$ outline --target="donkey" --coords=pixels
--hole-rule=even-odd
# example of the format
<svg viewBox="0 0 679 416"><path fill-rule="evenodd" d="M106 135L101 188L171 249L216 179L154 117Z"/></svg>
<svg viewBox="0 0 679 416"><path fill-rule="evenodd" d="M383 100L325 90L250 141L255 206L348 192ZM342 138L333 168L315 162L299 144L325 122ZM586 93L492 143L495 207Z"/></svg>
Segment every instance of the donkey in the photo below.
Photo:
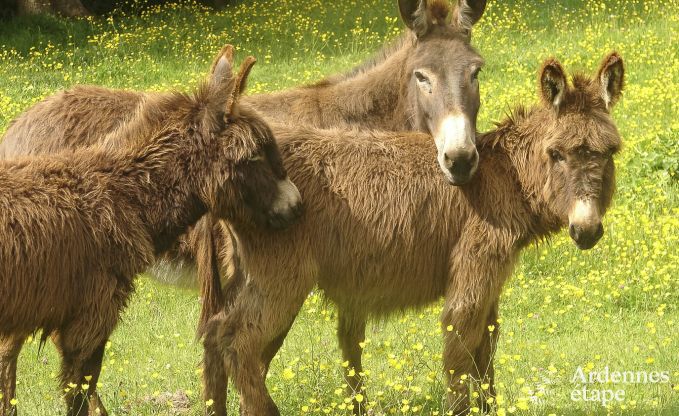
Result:
<svg viewBox="0 0 679 416"><path fill-rule="evenodd" d="M265 386L266 371L311 289L317 285L338 308L338 334L343 356L354 370L349 385L356 391L361 391L361 349L367 318L428 304L444 296L441 320L445 335L443 360L449 384L448 402L455 414L467 412L470 400L463 375L488 382L494 395L493 346L487 326L497 326L498 302L501 291L522 249L567 227L573 240L580 249L591 249L603 235L602 218L611 202L615 186L613 157L622 143L609 111L622 94L624 71L622 58L616 52L606 56L594 78L576 75L569 84L561 65L554 59L546 60L539 73L541 104L529 110L519 107L493 130L479 136L480 170L465 187L445 187L431 158L434 151L425 134L367 132L274 126L286 167L304 198L307 212L298 225L285 234L268 235L248 225L233 224L246 276L228 281L229 304L208 323L204 342L206 349L206 396L223 399L227 381L221 376L225 368L241 395L241 414L276 415L280 414ZM225 414L224 407L214 409L217 415ZM444 330L452 324L454 332Z"/></svg>
<svg viewBox="0 0 679 416"><path fill-rule="evenodd" d="M118 134L130 136L110 139L128 142L127 149L110 150L106 144L39 157L29 156L0 162L0 352L0 415L17 414L10 401L15 395L17 358L25 338L39 329L43 330L42 342L51 334L62 357L60 378L69 415L88 415L90 395L102 414L107 413L95 395L105 345L134 289L134 277L148 267L156 256L174 245L177 238L207 213L231 222L255 227L286 226L297 219L300 208L299 193L287 178L273 134L256 112L238 102L254 58L246 58L239 76L233 76L231 67L233 48L227 45L216 62L209 80L191 95L180 94L146 97L129 125ZM148 130L149 120L160 116L164 120L160 129Z"/></svg>
<svg viewBox="0 0 679 416"><path fill-rule="evenodd" d="M243 97L243 101L260 110L267 121L319 127L350 127L378 129L391 131L414 130L430 133L434 138L438 151L437 160L449 183L460 185L470 180L476 169L478 156L475 145L477 113L480 105L478 76L484 61L470 43L472 26L484 15L486 0L460 0L453 10L447 0L398 0L400 14L409 30L390 47L385 48L377 57L344 75L331 77L315 84L277 93ZM89 87L77 87L69 91L61 92L37 104L19 117L8 129L0 146L0 157L22 154L49 153L58 149L79 147L96 142L106 134L125 124L146 95L138 92L125 92Z"/></svg>
<svg viewBox="0 0 679 416"><path fill-rule="evenodd" d="M384 49L372 60L361 65L344 75L332 76L317 83L276 93L245 97L245 101L262 111L267 121L293 125L308 125L321 128L352 127L392 131L420 131L433 135L438 151L437 160L446 178L455 186L468 182L476 170L478 155L475 145L477 113L480 105L478 76L484 62L478 53L470 44L472 26L482 17L486 6L486 0L459 0L453 10L447 0L398 0L399 12L408 29L394 44Z"/></svg>

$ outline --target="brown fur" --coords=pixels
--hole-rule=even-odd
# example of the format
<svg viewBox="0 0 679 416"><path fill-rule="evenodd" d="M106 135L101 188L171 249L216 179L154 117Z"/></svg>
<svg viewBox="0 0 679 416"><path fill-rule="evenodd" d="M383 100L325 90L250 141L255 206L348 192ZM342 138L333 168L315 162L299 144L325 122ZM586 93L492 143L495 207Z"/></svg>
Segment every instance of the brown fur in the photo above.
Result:
<svg viewBox="0 0 679 416"><path fill-rule="evenodd" d="M128 143L127 149L111 151L104 145L38 157L28 156L0 162L0 300L0 392L0 415L16 414L10 403L15 393L16 361L24 339L40 328L44 337L52 335L62 357L61 386L64 390L69 415L86 415L89 411L87 397L95 393L105 344L134 288L134 277L153 262L155 255L167 251L182 233L208 212L235 223L258 222L268 219L262 215L279 198L277 184L286 176L283 167L263 163L260 154L269 150L279 156L269 128L257 116L234 105L227 109L227 99L240 80L231 76L231 62L221 58L209 81L193 95L176 94L144 97L131 124L165 113L165 123L143 140L137 137L117 138ZM103 414L107 413L95 395L94 402Z"/></svg>
<svg viewBox="0 0 679 416"><path fill-rule="evenodd" d="M614 188L614 155L621 142L602 96L607 95L614 102L622 88L622 60L613 53L599 70L609 74L619 71L611 87L578 75L569 87L562 71L551 74L564 80L559 112L550 101L527 111L519 109L512 116L479 138L480 165L478 175L464 187L446 187L430 158L435 151L424 134L346 131L274 126L286 166L305 199L307 213L297 226L277 235L265 235L253 228L234 224L248 278L230 282L229 292L238 291L234 301L210 320L205 337L207 398L223 401L226 384L223 360L241 395L241 412L250 415L279 415L263 380L271 361L309 292L316 284L339 309L338 335L344 358L358 375L362 371L360 343L364 338L366 319L445 299L441 319L445 337L443 360L450 383L449 403L455 414L467 411L469 403L467 386L459 383L462 374L470 374L473 380L487 380L494 395L490 324L497 327L498 297L521 249L558 231L571 222L569 211L583 196L597 203L601 217L610 203ZM540 77L559 66L554 60L545 63ZM362 389L359 375L347 379L356 391ZM554 150L558 148L562 158L553 159ZM607 66L613 56L616 67ZM454 332L444 330L453 324Z"/></svg>

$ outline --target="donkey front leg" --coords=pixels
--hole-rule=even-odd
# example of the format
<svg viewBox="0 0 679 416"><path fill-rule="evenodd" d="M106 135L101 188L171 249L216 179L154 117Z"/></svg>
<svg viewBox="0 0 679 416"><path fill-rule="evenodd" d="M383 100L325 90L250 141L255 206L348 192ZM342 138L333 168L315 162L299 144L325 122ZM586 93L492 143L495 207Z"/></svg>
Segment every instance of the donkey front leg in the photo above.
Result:
<svg viewBox="0 0 679 416"><path fill-rule="evenodd" d="M475 360L475 353L480 345L483 337L483 331L487 307L481 303L469 303L462 300L445 303L442 323L445 334L443 359L445 371L449 381L448 404L455 415L466 414L470 407L470 403L468 377L478 374L477 364Z"/></svg>
<svg viewBox="0 0 679 416"><path fill-rule="evenodd" d="M96 392L98 380L100 375L107 338L102 340L91 340L91 342L84 342L82 335L76 332L68 331L55 335L55 343L62 356L61 386L63 390L69 416L104 415L108 414ZM89 408L91 403L93 407Z"/></svg>
<svg viewBox="0 0 679 416"><path fill-rule="evenodd" d="M365 413L364 404L368 401L364 398L360 401L356 399L356 394L362 394L363 386L363 379L361 375L363 371L361 358L362 356L362 349L360 344L365 341L366 317L361 314L353 313L346 309L339 307L338 316L338 325L337 334L344 361L348 361L348 365L345 371L345 375L348 385L348 394L353 395L353 414L360 415Z"/></svg>
<svg viewBox="0 0 679 416"><path fill-rule="evenodd" d="M7 337L0 339L0 393L2 396L0 399L0 416L16 416L17 412L16 408L12 403L16 393L16 374L18 357L26 336L24 335L12 335Z"/></svg>
<svg viewBox="0 0 679 416"><path fill-rule="evenodd" d="M499 299L495 299L490 308L486 322L486 327L484 328L483 337L481 344L477 349L475 356L475 360L478 372L476 375L484 387L487 383L487 388L482 388L480 392L482 397L481 407L484 412L488 412L491 409L487 399L494 399L496 395L494 380L494 366L493 361L497 345L499 335L498 310L498 305Z"/></svg>

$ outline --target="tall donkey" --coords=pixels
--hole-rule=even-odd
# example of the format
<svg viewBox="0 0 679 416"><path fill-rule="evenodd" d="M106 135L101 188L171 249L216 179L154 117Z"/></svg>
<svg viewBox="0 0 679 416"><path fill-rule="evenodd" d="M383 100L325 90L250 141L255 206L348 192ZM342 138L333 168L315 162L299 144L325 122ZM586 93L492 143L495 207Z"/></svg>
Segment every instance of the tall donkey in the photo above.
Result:
<svg viewBox="0 0 679 416"><path fill-rule="evenodd" d="M357 67L345 75L333 76L312 85L294 88L276 93L245 97L245 101L253 105L262 112L268 121L293 125L306 125L322 128L346 127L367 128L390 131L421 131L433 135L438 151L437 160L446 178L455 185L461 185L470 180L477 166L478 156L475 146L476 121L480 103L478 76L484 61L470 44L472 26L483 16L487 0L459 0L453 10L447 0L398 0L400 14L408 29L393 45L384 49L372 60Z"/></svg>
<svg viewBox="0 0 679 416"><path fill-rule="evenodd" d="M43 329L43 339L51 335L62 356L61 385L65 392L69 415L88 415L90 395L98 414L107 414L95 393L105 345L134 289L134 277L176 243L177 238L208 213L233 223L281 227L296 221L300 208L299 193L288 179L270 129L257 113L237 103L254 58L247 58L238 77L233 77L231 69L233 47L226 46L216 61L208 81L191 95L175 93L144 98L130 123L109 136L105 143L52 155L28 156L0 162L0 362L0 416L16 415L12 401L15 394L17 358L25 338L38 329Z"/></svg>
<svg viewBox="0 0 679 416"><path fill-rule="evenodd" d="M470 183L461 187L444 187L431 157L434 152L425 135L414 133L363 132L275 126L285 165L304 198L307 213L288 234L267 235L251 227L234 224L247 277L233 278L229 283L230 306L208 323L205 334L207 397L220 397L225 387L222 362L241 395L241 413L249 415L276 415L280 414L265 386L265 372L307 295L316 284L339 309L342 351L357 375L362 371L360 342L363 338L367 318L427 304L443 296L442 327L454 326L454 332L445 331L443 362L450 389L449 404L456 415L469 409L468 385L460 383L466 373L476 380L487 380L494 395L493 346L487 326L496 325L500 292L522 248L567 226L574 242L581 250L593 247L603 235L602 218L611 201L615 186L613 157L622 142L609 112L622 93L624 71L621 57L614 52L604 59L595 77L575 76L570 84L561 66L554 58L545 62L538 75L542 104L526 111L520 106L494 130L479 136L480 169ZM360 390L360 378L350 378L353 389Z"/></svg>

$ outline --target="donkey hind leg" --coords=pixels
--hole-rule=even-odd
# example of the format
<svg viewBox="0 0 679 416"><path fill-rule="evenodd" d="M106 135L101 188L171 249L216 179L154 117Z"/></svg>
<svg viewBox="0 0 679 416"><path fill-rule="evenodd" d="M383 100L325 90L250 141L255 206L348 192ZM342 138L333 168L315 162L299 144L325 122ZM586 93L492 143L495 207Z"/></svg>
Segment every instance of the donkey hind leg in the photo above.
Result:
<svg viewBox="0 0 679 416"><path fill-rule="evenodd" d="M494 399L496 395L494 380L494 367L493 360L495 353L499 336L498 309L498 298L490 307L481 344L477 349L475 356L476 367L478 371L477 376L482 387L480 391L481 409L485 412L489 412L492 401L488 404L488 399Z"/></svg>
<svg viewBox="0 0 679 416"><path fill-rule="evenodd" d="M337 334L344 361L348 361L348 365L345 370L345 375L348 385L348 394L353 395L353 413L357 415L365 414L365 410L364 405L367 401L364 397L358 396L361 400L357 400L356 396L359 394L364 395L362 392L363 388L362 365L362 349L360 344L365 341L366 320L365 316L353 313L346 309L338 306L338 325Z"/></svg>
<svg viewBox="0 0 679 416"><path fill-rule="evenodd" d="M270 366L271 362L275 356L282 346L284 341L288 334L292 326L292 321L291 324L288 326L265 347L262 352L262 374L266 379ZM296 315L292 320L294 321Z"/></svg>
<svg viewBox="0 0 679 416"><path fill-rule="evenodd" d="M203 344L204 348L203 371L203 397L206 404L205 416L226 416L227 412L227 398L228 378L225 366L224 358L226 354L223 343L223 336L222 331L226 323L224 312L213 316L209 321L205 328Z"/></svg>
<svg viewBox="0 0 679 416"><path fill-rule="evenodd" d="M12 335L4 338L0 339L0 392L2 396L0 399L0 416L14 416L18 413L16 409L11 402L15 397L16 389L16 374L18 357L26 336L24 335Z"/></svg>
<svg viewBox="0 0 679 416"><path fill-rule="evenodd" d="M283 332L266 345L262 352L261 365L262 376L265 380L269 371L271 362L275 356L282 346L284 341L292 326L292 322ZM247 405L245 401L243 396L241 394L240 399L240 405L242 409L246 409Z"/></svg>
<svg viewBox="0 0 679 416"><path fill-rule="evenodd" d="M235 239L232 235L228 240L231 244L232 249L230 253L220 255L220 260L225 262L219 275L212 274L211 279L218 279L228 274L228 277L224 283L221 291L223 299L223 310L213 315L205 326L203 343L204 347L203 374L203 396L206 403L211 403L206 408L206 415L213 416L226 416L227 409L228 375L226 371L224 359L226 353L221 334L225 325L225 317L233 308L236 300L244 288L246 279L240 266Z"/></svg>
<svg viewBox="0 0 679 416"><path fill-rule="evenodd" d="M262 369L266 367L263 362L264 349L290 327L312 285L311 283L302 287L294 284L286 288L289 296L281 296L283 292L277 290L270 294L265 294L254 284L247 285L236 301L233 308L227 316L222 335L226 355L225 359L228 373L232 377L241 397L241 414L252 416L279 416L280 412L271 398L266 387Z"/></svg>

